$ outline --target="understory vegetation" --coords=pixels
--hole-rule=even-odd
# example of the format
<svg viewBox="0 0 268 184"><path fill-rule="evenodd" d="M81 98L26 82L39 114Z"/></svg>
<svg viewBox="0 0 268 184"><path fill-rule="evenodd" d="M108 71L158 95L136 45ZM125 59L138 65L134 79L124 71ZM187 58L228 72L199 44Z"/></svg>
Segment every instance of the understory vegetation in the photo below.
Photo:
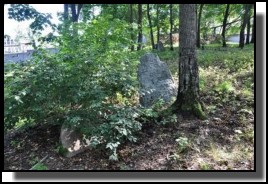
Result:
<svg viewBox="0 0 268 184"><path fill-rule="evenodd" d="M44 153L49 153L51 158L37 165L34 169L119 169L123 170L134 169L199 169L203 170L220 169L254 169L254 53L253 45L246 45L243 50L234 45L226 48L222 48L216 44L207 45L204 50L198 50L198 57L200 81L200 94L208 115L208 120L184 120L178 114L170 117L159 117L161 111L168 107L161 99L152 107L145 109L139 106L138 95L137 67L141 56L148 51L147 48L138 52L128 52L122 45L110 44L109 39L116 40L121 44L128 40L122 40L123 26L119 20L113 28L117 29L113 35L105 40L100 40L105 31L97 21L94 26L83 25L86 31L81 38L81 46L70 49L68 39L63 37L63 44L59 53L51 55L41 50L32 61L22 64L5 64L4 88L5 110L5 134L10 136L11 141L5 149L5 169L29 169L41 159ZM86 162L77 156L68 161L57 152L59 131L62 124L72 127L82 132L89 137L95 136L92 145L97 148L91 153L83 153L81 157L87 158ZM157 52L161 60L167 63L175 80L178 81L178 48L174 47L174 52L167 49L163 52ZM41 138L47 139L47 146L37 144L42 144ZM65 162L78 163L75 167L70 165L66 166ZM32 154L27 153L27 147L32 147ZM58 164L51 164L55 159L59 160ZM92 34L98 30L99 36ZM85 165L92 160L91 166ZM102 23L109 19L103 18ZM29 133L35 129L36 133ZM22 159L24 164L19 164ZM28 139L34 137L34 141Z"/></svg>

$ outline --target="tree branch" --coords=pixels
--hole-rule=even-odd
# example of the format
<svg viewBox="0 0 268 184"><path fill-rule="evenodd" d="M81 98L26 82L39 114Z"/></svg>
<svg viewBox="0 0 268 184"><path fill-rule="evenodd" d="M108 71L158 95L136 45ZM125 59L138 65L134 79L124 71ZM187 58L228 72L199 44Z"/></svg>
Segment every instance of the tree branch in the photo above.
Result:
<svg viewBox="0 0 268 184"><path fill-rule="evenodd" d="M237 18L237 19L231 22L227 23L226 22L226 26L230 25L236 22L241 21L240 17ZM217 26L209 27L212 29L219 27L222 27L224 25L221 25ZM252 18L253 18L253 16L249 17Z"/></svg>

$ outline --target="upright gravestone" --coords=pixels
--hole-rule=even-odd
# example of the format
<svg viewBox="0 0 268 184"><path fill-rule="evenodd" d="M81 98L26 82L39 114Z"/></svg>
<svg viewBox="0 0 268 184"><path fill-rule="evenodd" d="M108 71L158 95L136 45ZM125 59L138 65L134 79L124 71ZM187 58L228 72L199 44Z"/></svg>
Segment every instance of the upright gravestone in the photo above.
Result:
<svg viewBox="0 0 268 184"><path fill-rule="evenodd" d="M167 64L161 61L160 60L158 56L150 53L148 53L141 57L140 63L138 67L138 77L140 85L140 104L145 107L149 107L155 103L155 102L161 98L166 102L170 102L172 99L172 97L176 97L177 91L177 85L175 84L171 74L168 68Z"/></svg>

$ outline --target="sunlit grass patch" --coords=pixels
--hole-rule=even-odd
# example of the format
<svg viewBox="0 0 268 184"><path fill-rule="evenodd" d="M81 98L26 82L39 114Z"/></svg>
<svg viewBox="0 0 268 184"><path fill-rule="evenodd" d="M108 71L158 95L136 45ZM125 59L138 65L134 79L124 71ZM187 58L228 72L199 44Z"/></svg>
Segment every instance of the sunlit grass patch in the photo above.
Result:
<svg viewBox="0 0 268 184"><path fill-rule="evenodd" d="M234 91L234 88L231 82L229 81L223 81L223 82L216 86L215 89L216 91L225 93L226 92Z"/></svg>
<svg viewBox="0 0 268 184"><path fill-rule="evenodd" d="M201 170L212 170L212 166L208 163L203 161L202 160L199 164Z"/></svg>
<svg viewBox="0 0 268 184"><path fill-rule="evenodd" d="M211 158L215 163L220 165L224 163L225 164L228 166L228 169L231 169L236 165L242 164L248 161L253 159L254 153L252 149L252 147L246 146L240 143L236 143L232 148L223 147L213 143L211 143L210 148L209 150L205 151L205 154Z"/></svg>

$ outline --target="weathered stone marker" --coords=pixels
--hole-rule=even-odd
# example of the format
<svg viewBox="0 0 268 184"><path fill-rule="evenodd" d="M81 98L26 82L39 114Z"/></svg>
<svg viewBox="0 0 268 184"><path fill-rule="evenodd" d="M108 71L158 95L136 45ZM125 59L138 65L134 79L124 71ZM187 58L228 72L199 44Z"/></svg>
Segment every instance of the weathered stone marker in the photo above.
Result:
<svg viewBox="0 0 268 184"><path fill-rule="evenodd" d="M161 98L166 102L172 101L172 97L176 97L177 93L177 87L175 84L171 74L166 63L162 62L157 55L150 53L148 53L141 57L140 63L138 67L138 78L140 85L140 104L145 107L149 107L154 104L157 100Z"/></svg>
<svg viewBox="0 0 268 184"><path fill-rule="evenodd" d="M61 154L63 154L63 156L69 157L73 157L73 156L86 150L92 147L90 145L90 140L84 138L82 134L76 132L72 129L67 127L64 125L62 125L61 130L60 136L60 140L62 147Z"/></svg>

